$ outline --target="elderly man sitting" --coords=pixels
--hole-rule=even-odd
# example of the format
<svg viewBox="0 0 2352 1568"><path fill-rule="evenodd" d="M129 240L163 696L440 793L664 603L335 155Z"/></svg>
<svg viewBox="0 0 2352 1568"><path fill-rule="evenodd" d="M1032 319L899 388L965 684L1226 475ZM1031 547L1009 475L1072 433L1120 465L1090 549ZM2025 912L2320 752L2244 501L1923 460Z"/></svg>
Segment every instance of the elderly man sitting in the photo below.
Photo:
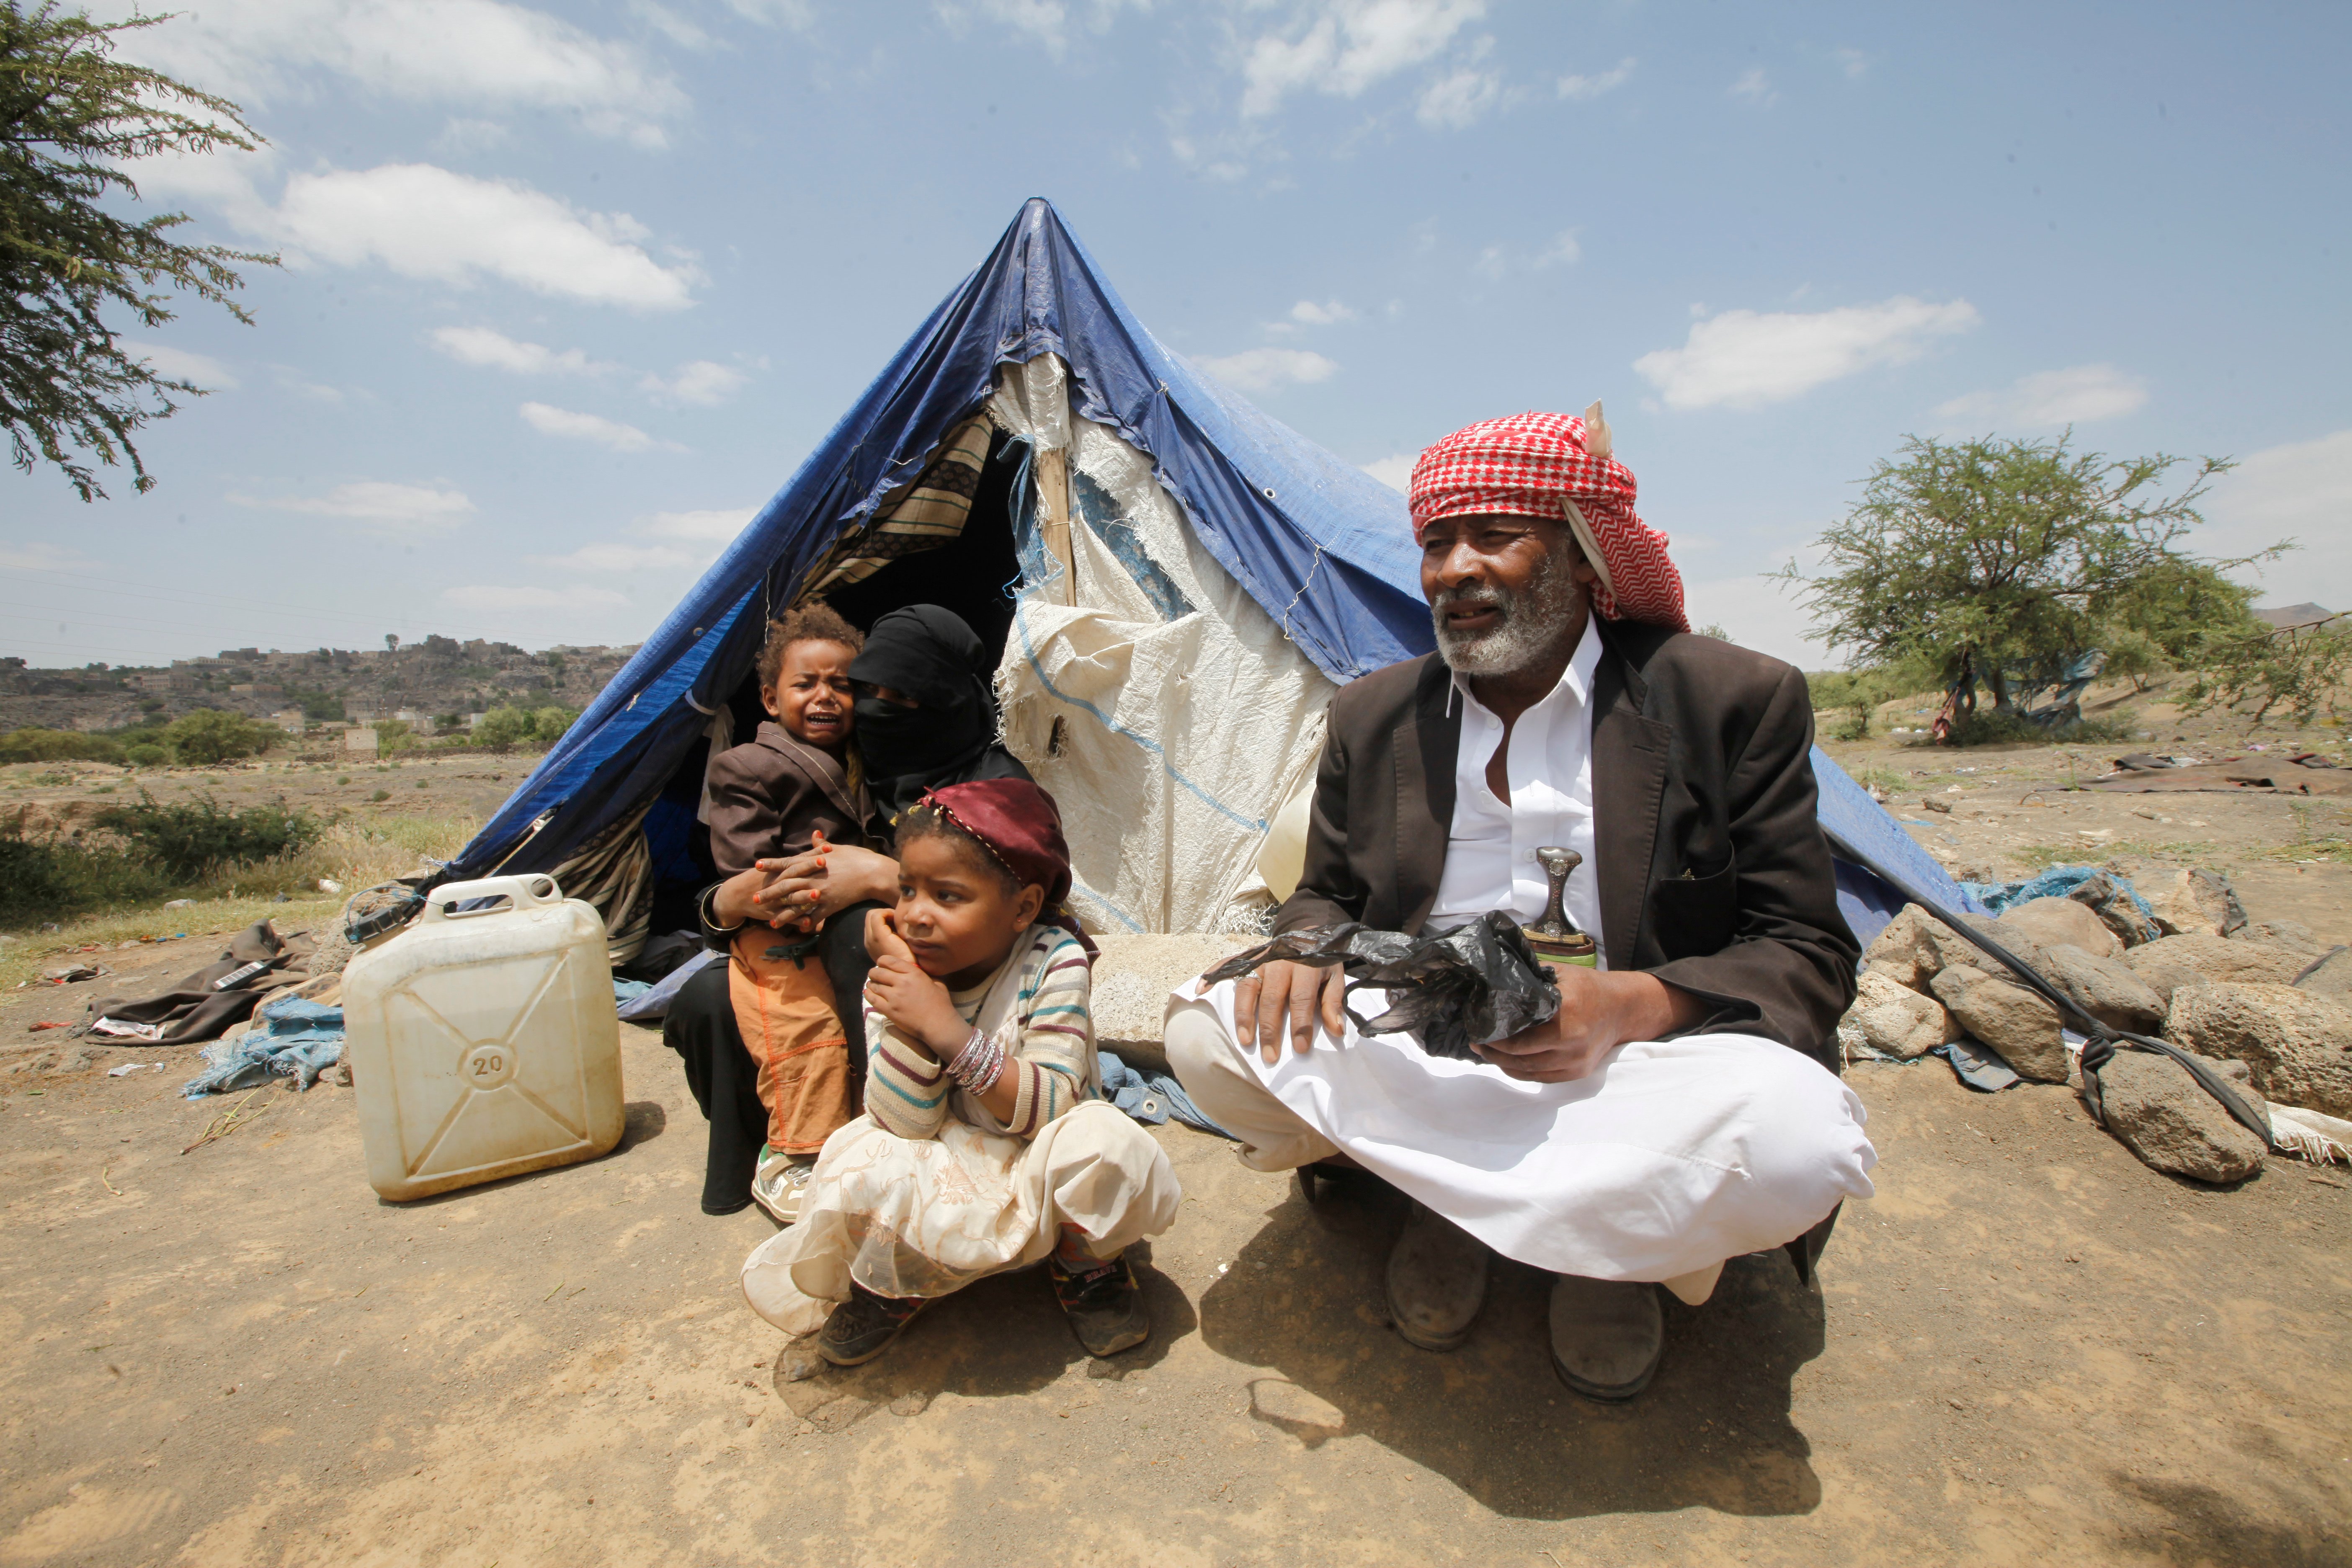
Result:
<svg viewBox="0 0 2352 1568"><path fill-rule="evenodd" d="M1301 883L1278 911L1277 931L1352 921L1404 932L1444 931L1495 909L1532 923L1548 901L1539 847L1576 849L1566 910L1600 944L1596 968L1557 966L1562 1003L1553 1020L1462 1061L1430 1057L1408 1036L1362 1036L1341 1007L1340 970L1285 963L1171 1001L1165 1041L1179 1079L1203 1110L1238 1136L1244 1163L1269 1172L1327 1161L1368 1168L1415 1200L1386 1268L1389 1311L1405 1339L1432 1351L1464 1342L1484 1297L1491 1249L1558 1274L1549 1314L1553 1363L1570 1388L1598 1400L1627 1400L1647 1386L1663 1355L1660 1283L1694 1306L1708 1298L1726 1258L1788 1243L1807 1269L1843 1198L1871 1194L1864 1108L1838 1079L1834 1024L1854 995L1857 944L1835 907L1831 855L1816 821L1808 689L1794 668L1686 629L1681 583L1658 535L1633 514L1634 479L1613 459L1597 404L1583 418L1538 413L1475 424L1423 452L1412 474L1411 509L1439 652L1357 679L1333 700Z"/></svg>

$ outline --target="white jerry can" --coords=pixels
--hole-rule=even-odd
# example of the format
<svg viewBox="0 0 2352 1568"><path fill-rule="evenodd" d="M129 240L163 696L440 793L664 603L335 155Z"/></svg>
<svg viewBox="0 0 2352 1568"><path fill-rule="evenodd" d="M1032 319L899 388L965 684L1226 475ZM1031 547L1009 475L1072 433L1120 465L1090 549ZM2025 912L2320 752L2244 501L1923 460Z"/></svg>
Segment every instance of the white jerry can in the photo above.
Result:
<svg viewBox="0 0 2352 1568"><path fill-rule="evenodd" d="M350 1061L369 1180L384 1199L402 1201L603 1154L616 1145L625 1125L621 1064L605 925L592 905L564 897L551 878L530 874L451 884L436 889L409 931L350 962L342 989ZM500 902L462 913L455 905L487 898Z"/></svg>

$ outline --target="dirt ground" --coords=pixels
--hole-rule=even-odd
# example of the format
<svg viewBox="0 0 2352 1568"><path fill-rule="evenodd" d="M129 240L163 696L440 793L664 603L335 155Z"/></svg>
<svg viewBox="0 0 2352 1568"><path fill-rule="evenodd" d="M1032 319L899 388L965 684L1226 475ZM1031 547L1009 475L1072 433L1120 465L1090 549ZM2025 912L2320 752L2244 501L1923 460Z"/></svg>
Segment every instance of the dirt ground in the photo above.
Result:
<svg viewBox="0 0 2352 1568"><path fill-rule="evenodd" d="M2235 1189L2208 1189L2145 1169L2057 1087L1973 1095L1939 1061L1851 1068L1880 1156L1875 1199L1848 1206L1811 1289L1776 1253L1736 1261L1706 1307L1668 1306L1668 1359L1654 1388L1628 1408L1591 1406L1557 1385L1542 1348L1543 1279L1507 1265L1468 1346L1448 1356L1413 1351L1385 1326L1379 1268L1400 1216L1392 1199L1251 1173L1214 1137L1160 1129L1188 1196L1144 1272L1159 1330L1148 1345L1104 1364L1086 1360L1034 1272L987 1281L929 1312L871 1367L792 1381L787 1342L742 1307L736 1271L771 1222L698 1211L704 1125L656 1033L620 1026L630 1110L624 1144L606 1159L396 1207L364 1184L351 1089L266 1090L236 1131L182 1154L232 1104L179 1100L193 1050L57 1049L28 1023L79 1014L80 985L0 992L0 1563L576 1563L962 1561L1268 1564L1307 1562L1881 1562L2352 1563L2352 1173L2280 1159ZM2140 870L2207 863L2231 871L2255 918L2302 921L2326 942L2352 942L2341 807L2267 797L2069 795L2063 752L1923 752L1895 738L1830 745L1955 869L2030 869L2051 850ZM106 953L123 991L169 980L214 956L196 910L184 940ZM520 773L471 759L427 776L437 810L482 815ZM55 800L97 786L26 785L0 798Z"/></svg>

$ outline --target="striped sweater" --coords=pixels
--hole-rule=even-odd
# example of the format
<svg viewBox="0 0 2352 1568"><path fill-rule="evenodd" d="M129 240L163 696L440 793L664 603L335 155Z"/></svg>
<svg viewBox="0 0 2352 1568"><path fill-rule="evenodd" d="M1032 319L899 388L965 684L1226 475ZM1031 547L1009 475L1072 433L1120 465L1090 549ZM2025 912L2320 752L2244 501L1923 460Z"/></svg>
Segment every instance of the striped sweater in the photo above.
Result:
<svg viewBox="0 0 2352 1568"><path fill-rule="evenodd" d="M904 1138L934 1138L950 1115L981 1131L1028 1139L1082 1100L1097 1097L1100 1082L1090 1009L1090 969L1083 949L1066 931L1040 924L1032 930L990 982L949 995L961 1018L977 1026L991 995L999 985L1017 988L997 1015L1009 1017L1006 1074L1013 1076L1016 1097L1010 1123L1000 1122L976 1098L954 1084L941 1066L910 1045L893 1025L869 1004L865 1012L869 1062L864 1108L883 1127Z"/></svg>

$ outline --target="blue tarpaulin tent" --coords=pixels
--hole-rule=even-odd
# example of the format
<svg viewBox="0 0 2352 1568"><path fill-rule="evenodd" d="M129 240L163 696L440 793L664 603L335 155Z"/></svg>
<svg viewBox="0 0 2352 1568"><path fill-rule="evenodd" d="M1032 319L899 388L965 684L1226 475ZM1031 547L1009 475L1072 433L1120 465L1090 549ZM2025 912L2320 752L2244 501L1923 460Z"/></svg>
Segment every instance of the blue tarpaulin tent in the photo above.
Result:
<svg viewBox="0 0 2352 1568"><path fill-rule="evenodd" d="M830 433L446 871L444 880L554 868L599 833L669 786L753 667L769 612L789 605L814 565L908 486L950 435L987 404L1003 371L1050 353L1067 364L1071 411L1110 430L1144 457L1204 549L1322 673L1339 683L1432 647L1403 497L1256 410L1160 344L1131 314L1050 205L1029 200L987 258L925 321ZM1842 854L1841 897L1865 942L1902 903L1901 884L1930 891L1954 908L1971 906L1958 886L1862 789L1817 750L1823 823Z"/></svg>

